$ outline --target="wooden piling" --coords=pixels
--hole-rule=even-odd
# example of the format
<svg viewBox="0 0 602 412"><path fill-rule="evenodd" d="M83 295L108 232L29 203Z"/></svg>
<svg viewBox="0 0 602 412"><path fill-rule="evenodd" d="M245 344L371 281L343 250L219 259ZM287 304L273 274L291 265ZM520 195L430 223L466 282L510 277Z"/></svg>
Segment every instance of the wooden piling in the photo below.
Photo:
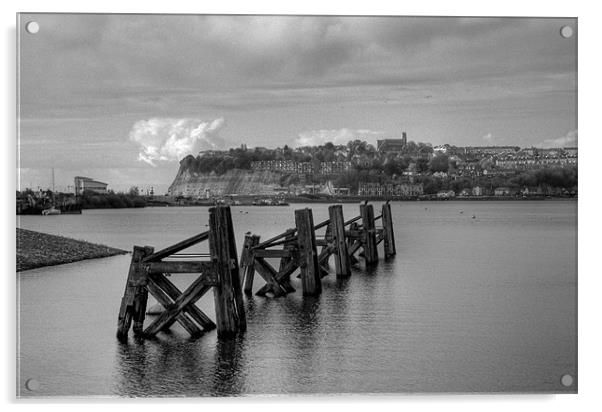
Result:
<svg viewBox="0 0 602 412"><path fill-rule="evenodd" d="M321 284L320 269L318 259L313 219L313 215L311 209L306 208L295 211L295 218L298 237L298 241L300 264L303 295L316 295L321 293Z"/></svg>
<svg viewBox="0 0 602 412"><path fill-rule="evenodd" d="M384 246L385 258L388 258L392 256L396 255L396 250L394 234L392 218L391 209L390 205L388 202L382 205L382 220L383 230Z"/></svg>
<svg viewBox="0 0 602 412"><path fill-rule="evenodd" d="M364 255L366 264L373 264L378 262L378 255L375 224L373 205L369 204L362 204L360 207L360 213L362 220L362 224L364 232Z"/></svg>
<svg viewBox="0 0 602 412"><path fill-rule="evenodd" d="M209 241L211 258L220 284L214 288L214 292L217 332L219 337L227 337L232 336L246 329L246 321L243 307L241 307L237 294L242 293L238 273L238 265L236 261L236 255L232 255L234 239L232 235L233 231L230 213L226 210L229 206L217 206L209 209L209 222L210 228Z"/></svg>
<svg viewBox="0 0 602 412"><path fill-rule="evenodd" d="M118 319L117 338L121 341L127 341L128 333L133 320L134 324L134 334L141 334L145 317L148 294L146 286L147 282L147 275L141 265L142 260L153 253L153 248L149 247L134 246L131 262L123 298L122 299Z"/></svg>
<svg viewBox="0 0 602 412"><path fill-rule="evenodd" d="M351 275L351 263L345 235L345 223L343 215L342 205L331 205L329 209L330 224L332 228L331 232L335 246L335 268L337 277L345 277Z"/></svg>
<svg viewBox="0 0 602 412"><path fill-rule="evenodd" d="M224 207L225 219L228 229L228 239L230 260L232 264L231 273L233 285L233 288L239 324L239 331L244 332L247 328L246 314L244 309L244 305L242 293L242 280L240 275L240 271L238 263L238 256L235 238L235 234L232 219L231 210L230 206Z"/></svg>
<svg viewBox="0 0 602 412"><path fill-rule="evenodd" d="M252 293L252 289L255 271L254 264L254 258L252 248L259 243L260 237L251 233L247 233L244 240L242 253L240 262L240 266L244 271L244 293L249 295Z"/></svg>
<svg viewBox="0 0 602 412"><path fill-rule="evenodd" d="M347 237L347 246L348 254L350 261L352 265L359 263L358 259L356 258L355 254L361 244L357 242L351 237ZM349 231L352 232L358 232L358 222L353 222L348 226L350 226Z"/></svg>
<svg viewBox="0 0 602 412"><path fill-rule="evenodd" d="M288 242L283 245L283 250L289 254L281 259L279 269L279 273L286 273L287 268L293 263L294 265L294 259L293 255L296 248L296 244L291 241L296 237L296 235L293 229L288 229L287 232L288 233L284 240ZM290 274L283 276L281 282L280 282L285 289L289 293L295 292L295 288L292 285L290 281Z"/></svg>

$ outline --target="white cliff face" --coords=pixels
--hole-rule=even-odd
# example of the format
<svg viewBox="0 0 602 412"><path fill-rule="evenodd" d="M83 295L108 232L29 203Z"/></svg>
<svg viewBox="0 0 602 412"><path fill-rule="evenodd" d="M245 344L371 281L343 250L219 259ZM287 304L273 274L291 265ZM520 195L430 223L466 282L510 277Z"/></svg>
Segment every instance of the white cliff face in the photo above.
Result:
<svg viewBox="0 0 602 412"><path fill-rule="evenodd" d="M207 174L193 172L182 166L169 189L169 193L175 196L179 195L195 197L220 196L235 194L242 195L273 195L276 193L274 189L280 187L280 179L282 175L277 173L266 171L256 171L236 169L232 169L221 175L218 175L214 172Z"/></svg>

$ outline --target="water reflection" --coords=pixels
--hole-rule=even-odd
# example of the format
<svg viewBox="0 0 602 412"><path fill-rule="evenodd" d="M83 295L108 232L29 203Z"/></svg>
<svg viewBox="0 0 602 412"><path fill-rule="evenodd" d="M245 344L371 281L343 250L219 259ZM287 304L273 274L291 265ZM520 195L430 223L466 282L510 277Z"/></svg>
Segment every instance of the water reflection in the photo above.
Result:
<svg viewBox="0 0 602 412"><path fill-rule="evenodd" d="M214 330L192 341L178 323L168 333L160 333L156 339L119 344L115 338L116 313L129 263L128 257L116 257L20 273L20 374L25 378L34 377L43 383L39 391L22 396L65 395L178 396L261 394L472 390L575 391L560 385L559 376L576 372L575 310L575 206L548 202L485 203L472 202L463 206L467 213L458 217L456 205L451 210L448 203L429 203L428 220L422 204L396 204L394 220L399 223L396 257L371 267L355 266L350 278L338 278L332 273L323 279L323 293L318 297L302 297L299 278L291 277L297 292L277 299L245 296L248 331L235 340L219 340ZM92 219L98 238L85 239L129 248L136 243L160 245L180 240L198 225L198 209L144 210L124 215L117 211L63 218L60 227L45 231L79 238L82 219ZM246 219L237 223L244 231L280 233L282 223L273 224L260 218L265 209L251 209ZM269 210L271 220L291 221L291 209ZM199 308L215 319L212 298L199 301ZM172 239L164 237L167 225L180 228ZM32 230L56 221L49 219L31 222ZM182 289L190 279L182 276L174 280ZM475 212L480 217L476 225L466 215ZM257 275L256 290L265 284ZM72 288L76 284L85 284L86 288ZM317 215L321 206L313 205ZM144 233L134 230L144 226Z"/></svg>
<svg viewBox="0 0 602 412"><path fill-rule="evenodd" d="M244 361L245 357L244 350L245 349L244 335L233 339L218 339L215 355L215 373L213 374L211 394L215 396L236 395L243 393L245 385L245 374L246 366Z"/></svg>

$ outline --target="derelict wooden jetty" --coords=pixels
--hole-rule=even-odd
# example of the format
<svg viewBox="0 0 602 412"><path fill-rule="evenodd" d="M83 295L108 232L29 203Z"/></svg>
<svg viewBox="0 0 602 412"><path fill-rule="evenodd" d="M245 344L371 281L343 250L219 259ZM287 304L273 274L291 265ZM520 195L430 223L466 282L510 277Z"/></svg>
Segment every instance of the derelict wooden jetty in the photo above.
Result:
<svg viewBox="0 0 602 412"><path fill-rule="evenodd" d="M359 215L345 222L341 205L333 205L329 207L329 219L314 225L312 210L307 208L294 211L296 227L289 229L278 235L262 242L258 235L246 234L240 264L244 274L244 292L248 294L252 293L254 274L258 273L266 283L256 294L262 296L270 293L275 296L281 296L295 291L290 282L290 276L299 268L303 295L316 295L321 293L321 278L328 275L328 263L330 256L334 256L335 270L337 277L351 276L351 265L358 262L357 255L361 255L368 265L378 262L378 244L384 242L385 258L396 255L390 204L386 203L382 208L382 214L375 218L373 205L361 204ZM280 258L280 263L278 269L268 263L267 258ZM382 220L382 228L376 228L376 220ZM324 233L320 237L315 233L324 228Z"/></svg>
<svg viewBox="0 0 602 412"><path fill-rule="evenodd" d="M132 323L134 335L149 338L179 322L193 337L216 328L219 337L232 336L247 329L242 293L251 294L256 272L266 283L256 294L262 296L270 294L276 297L295 292L290 277L299 269L303 295L318 295L322 292L321 278L329 274L328 260L334 255L336 277L351 276L351 266L363 258L367 266L378 262L378 245L383 241L385 258L393 257L396 253L390 203L384 203L380 216L375 216L373 205L366 203L360 205L360 214L345 222L342 205L329 205L329 218L314 225L312 209L307 208L295 210L295 227L264 241L260 241L260 235L246 233L239 266L230 206L216 206L209 209L209 230L156 252L149 246L135 246L119 313L117 336L122 341L126 340ZM165 276L174 273L199 273L198 277L183 293ZM166 309L145 328L144 324L148 292ZM215 323L194 304L211 289L214 289ZM206 240L209 242L209 254L185 254L179 252ZM267 260L279 259L278 269ZM186 260L208 256L209 260ZM375 227L379 219L383 226ZM244 282L239 273L244 273Z"/></svg>
<svg viewBox="0 0 602 412"><path fill-rule="evenodd" d="M126 340L132 321L134 334L143 337L150 337L178 322L193 336L198 336L204 331L216 329L219 336L231 336L246 330L246 320L243 304L235 240L230 208L226 206L210 208L209 230L156 252L150 247L135 246L118 317L117 337L121 340ZM149 291L166 310L144 329L143 325L145 318L147 300ZM198 277L183 293L164 275L173 273L199 273ZM214 297L216 317L215 323L194 304L211 289L214 289ZM205 240L209 241L209 260L188 261L183 258L205 257L207 254L179 254L177 253ZM165 260L171 257L184 259L175 261Z"/></svg>

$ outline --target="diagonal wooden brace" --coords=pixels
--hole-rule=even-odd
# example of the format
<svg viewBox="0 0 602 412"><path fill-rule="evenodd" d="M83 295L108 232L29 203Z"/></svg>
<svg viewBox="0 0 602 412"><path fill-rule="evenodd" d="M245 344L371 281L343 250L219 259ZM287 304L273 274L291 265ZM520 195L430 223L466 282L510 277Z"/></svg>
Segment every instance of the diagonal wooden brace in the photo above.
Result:
<svg viewBox="0 0 602 412"><path fill-rule="evenodd" d="M289 279L291 274L299 267L298 257L287 262L277 275L275 275L275 280L279 285L285 289L287 293L291 293L295 291L291 284ZM257 295L262 296L271 291L272 285L270 282L261 288L257 293Z"/></svg>
<svg viewBox="0 0 602 412"><path fill-rule="evenodd" d="M166 307L166 310L143 331L146 336L153 336L161 330L181 313L187 305L193 304L204 294L211 289L211 286L206 284L203 278L200 277L194 281L189 288L184 291L180 296L178 296L174 303ZM199 334L194 328L190 333L194 335ZM186 321L181 326L187 327Z"/></svg>
<svg viewBox="0 0 602 412"><path fill-rule="evenodd" d="M162 331L167 331L175 321L178 321L188 332L193 338L201 334L202 332L190 317L186 311L182 311L162 328ZM167 309L172 306L174 301L153 281L150 278L147 286L149 291L157 300L161 304Z"/></svg>
<svg viewBox="0 0 602 412"><path fill-rule="evenodd" d="M282 296L288 292L286 288L276 279L278 273L270 264L266 262L264 258L255 258L255 269L266 282L267 284L261 289L256 293L260 296L264 296L268 292L272 292L275 297Z"/></svg>
<svg viewBox="0 0 602 412"><path fill-rule="evenodd" d="M175 302L178 297L182 295L182 292L168 279L163 274L157 273L149 273L149 285L152 283L167 295L168 299L168 304ZM193 303L184 307L184 312L188 315L206 331L211 330L216 328L216 324ZM160 303L164 306L163 302L159 301L159 297L151 291Z"/></svg>

